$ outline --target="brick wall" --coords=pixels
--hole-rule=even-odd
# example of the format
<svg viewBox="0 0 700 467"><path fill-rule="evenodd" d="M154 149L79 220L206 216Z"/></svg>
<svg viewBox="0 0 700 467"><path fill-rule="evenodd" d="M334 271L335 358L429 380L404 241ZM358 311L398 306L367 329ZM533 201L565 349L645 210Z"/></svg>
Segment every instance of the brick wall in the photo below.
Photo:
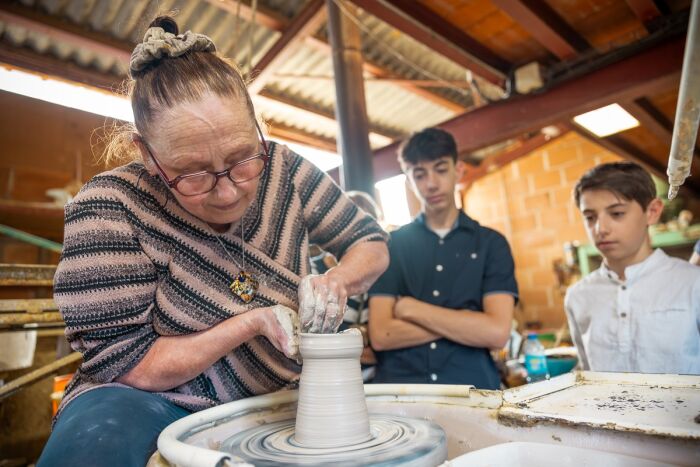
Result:
<svg viewBox="0 0 700 467"><path fill-rule="evenodd" d="M463 203L465 211L483 225L494 228L506 236L512 248L516 265L516 275L520 290L522 312L517 313L520 322L540 321L545 328L556 328L565 323L563 308L563 297L558 288L552 261L563 257L563 243L576 240L587 244L586 235L578 212L571 199L571 192L578 178L589 169L598 164L621 160L618 156L573 133L569 133L526 156L475 182L465 193Z"/></svg>

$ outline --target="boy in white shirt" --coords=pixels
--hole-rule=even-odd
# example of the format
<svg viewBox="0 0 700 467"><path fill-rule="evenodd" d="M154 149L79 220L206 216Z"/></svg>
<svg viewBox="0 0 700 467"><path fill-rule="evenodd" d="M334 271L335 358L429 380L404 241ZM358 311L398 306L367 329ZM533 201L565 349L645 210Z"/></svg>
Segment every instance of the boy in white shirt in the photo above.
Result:
<svg viewBox="0 0 700 467"><path fill-rule="evenodd" d="M567 290L565 305L570 331L584 369L596 371L655 373L700 374L700 269L682 260L668 257L661 249L652 250L648 227L658 221L664 206L656 196L655 186L649 174L637 164L623 162L600 165L592 169L579 180L574 191L575 201L582 214L589 239L603 255L603 265Z"/></svg>

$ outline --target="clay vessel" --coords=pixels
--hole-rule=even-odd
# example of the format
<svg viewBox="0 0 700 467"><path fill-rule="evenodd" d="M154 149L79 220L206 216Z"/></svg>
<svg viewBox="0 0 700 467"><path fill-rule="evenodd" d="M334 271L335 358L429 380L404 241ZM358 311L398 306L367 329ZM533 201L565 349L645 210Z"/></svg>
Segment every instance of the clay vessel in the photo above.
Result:
<svg viewBox="0 0 700 467"><path fill-rule="evenodd" d="M300 334L300 351L303 361L299 390L295 430L295 441L304 447L321 448L348 446L368 441L371 437L360 364L363 343L361 333L355 329L335 334L318 334L304 333Z"/></svg>

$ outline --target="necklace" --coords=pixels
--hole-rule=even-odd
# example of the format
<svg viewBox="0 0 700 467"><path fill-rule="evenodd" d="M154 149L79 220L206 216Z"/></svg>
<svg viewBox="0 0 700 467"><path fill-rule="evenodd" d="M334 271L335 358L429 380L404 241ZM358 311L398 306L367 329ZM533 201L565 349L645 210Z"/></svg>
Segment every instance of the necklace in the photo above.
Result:
<svg viewBox="0 0 700 467"><path fill-rule="evenodd" d="M239 271L234 278L229 287L233 294L235 295L245 303L249 303L254 299L258 289L259 283L253 276L245 270L246 263L245 254L245 242L243 236L243 222L241 219L241 245L243 266L240 265L234 258L228 250L225 245L216 233L212 232L215 237L226 254L239 269Z"/></svg>

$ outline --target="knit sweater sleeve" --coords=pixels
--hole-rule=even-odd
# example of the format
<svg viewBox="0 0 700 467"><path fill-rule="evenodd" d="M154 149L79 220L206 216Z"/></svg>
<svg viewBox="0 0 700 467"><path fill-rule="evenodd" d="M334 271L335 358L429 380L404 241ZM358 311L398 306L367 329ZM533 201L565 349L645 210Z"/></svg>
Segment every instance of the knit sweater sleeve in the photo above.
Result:
<svg viewBox="0 0 700 467"><path fill-rule="evenodd" d="M91 195L89 188L86 193L82 193L66 208L64 246L61 258L54 280L54 298L66 324L66 336L72 348L84 355L81 373L84 378L95 383L109 383L126 373L140 361L158 337L152 326L152 315L155 304L157 277L155 265L142 249L129 220L129 211L123 203L111 196L103 197Z"/></svg>
<svg viewBox="0 0 700 467"><path fill-rule="evenodd" d="M288 155L290 159L295 186L299 189L305 219L309 234L309 242L317 245L339 258L351 247L364 241L388 241L388 235L373 218L360 209L348 198L337 184L325 173L308 161L290 151Z"/></svg>

